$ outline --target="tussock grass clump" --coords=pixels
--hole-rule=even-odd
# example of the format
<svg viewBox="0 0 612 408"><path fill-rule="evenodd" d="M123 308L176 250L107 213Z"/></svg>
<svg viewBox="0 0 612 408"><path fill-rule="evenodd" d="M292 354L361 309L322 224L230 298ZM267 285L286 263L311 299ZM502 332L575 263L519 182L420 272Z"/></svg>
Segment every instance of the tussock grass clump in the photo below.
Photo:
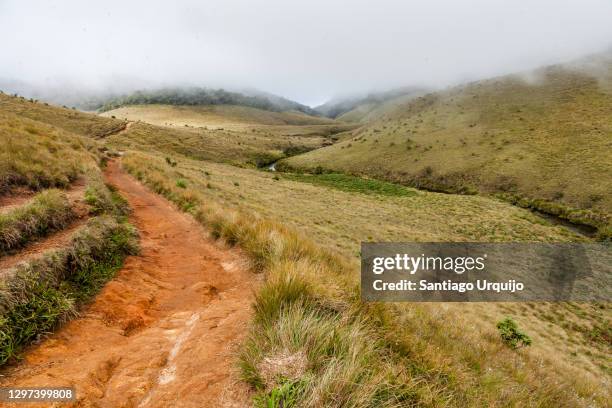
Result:
<svg viewBox="0 0 612 408"><path fill-rule="evenodd" d="M90 206L90 213L95 215L106 214L113 214L117 216L126 216L129 212L129 206L127 202L117 191L115 187L104 183L99 172L89 172L87 178L87 188L85 192L85 202Z"/></svg>
<svg viewBox="0 0 612 408"><path fill-rule="evenodd" d="M93 217L87 225L75 234L69 246L63 249L48 251L42 256L26 263L21 263L7 273L0 282L0 364L4 364L12 358L16 357L23 346L49 332L58 325L76 315L76 310L81 303L87 301L114 273L120 266L125 256L134 253L138 250L135 231L127 224L118 222L111 216Z"/></svg>
<svg viewBox="0 0 612 408"><path fill-rule="evenodd" d="M53 189L44 191L35 196L31 203L25 205L5 214L0 214L0 253L22 246L34 238L46 235L51 232L59 230L67 226L71 222L75 215L68 200L65 195L58 190Z"/></svg>

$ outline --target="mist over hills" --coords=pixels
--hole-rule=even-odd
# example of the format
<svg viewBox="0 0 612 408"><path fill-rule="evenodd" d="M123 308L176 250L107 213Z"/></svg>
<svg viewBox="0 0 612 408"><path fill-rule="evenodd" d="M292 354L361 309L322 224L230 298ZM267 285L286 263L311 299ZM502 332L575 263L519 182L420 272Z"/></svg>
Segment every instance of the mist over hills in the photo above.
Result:
<svg viewBox="0 0 612 408"><path fill-rule="evenodd" d="M191 86L178 86L156 87L139 83L131 85L123 84L116 86L110 85L98 88L84 88L71 83L67 83L59 81L44 85L30 83L19 80L0 78L0 90L8 94L15 94L29 98L37 99L58 105L62 105L88 111L106 111L129 105L161 104L194 106L201 105L235 105L251 107L275 112L296 111L315 116L319 116L318 112L307 106L277 95L251 88L236 90L228 90L221 88L215 88ZM133 85L141 85L138 89Z"/></svg>
<svg viewBox="0 0 612 408"><path fill-rule="evenodd" d="M423 87L407 86L383 91L375 91L365 94L361 94L343 97L334 98L325 103L314 108L318 112L323 115L332 118L336 118L362 105L376 104L380 104L393 99L404 96L419 95L426 93L428 89Z"/></svg>
<svg viewBox="0 0 612 408"><path fill-rule="evenodd" d="M339 143L285 160L289 167L300 169L319 169L366 175L437 191L494 194L526 206L599 228L605 236L608 232L611 203L609 192L611 119L612 111L612 53L602 53L565 64L554 65L531 71L473 82L425 95L400 105L363 125Z"/></svg>
<svg viewBox="0 0 612 408"><path fill-rule="evenodd" d="M259 91L234 92L221 89L214 89L193 87L191 88L166 88L148 91L137 91L131 94L111 99L99 107L99 111L106 111L129 105L158 104L195 106L202 105L235 105L252 107L264 110L280 112L289 111L296 111L317 116L317 112L309 107L282 97Z"/></svg>

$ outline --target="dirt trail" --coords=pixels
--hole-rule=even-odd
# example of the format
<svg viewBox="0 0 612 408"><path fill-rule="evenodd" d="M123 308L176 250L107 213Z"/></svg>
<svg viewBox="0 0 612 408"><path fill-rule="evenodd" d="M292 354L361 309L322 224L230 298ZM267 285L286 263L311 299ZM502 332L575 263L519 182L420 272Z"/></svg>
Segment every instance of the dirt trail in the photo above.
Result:
<svg viewBox="0 0 612 408"><path fill-rule="evenodd" d="M196 221L179 211L163 198L151 192L120 170L117 163L111 163L106 174L108 181L115 185L134 209L131 221L141 232L141 255L127 258L124 266L79 318L70 322L39 345L31 348L22 363L3 372L1 386L74 386L77 393L77 407L188 407L249 406L248 391L235 378L236 345L244 336L251 313L250 306L256 278L248 269L248 261L239 250L222 248L210 239Z"/></svg>

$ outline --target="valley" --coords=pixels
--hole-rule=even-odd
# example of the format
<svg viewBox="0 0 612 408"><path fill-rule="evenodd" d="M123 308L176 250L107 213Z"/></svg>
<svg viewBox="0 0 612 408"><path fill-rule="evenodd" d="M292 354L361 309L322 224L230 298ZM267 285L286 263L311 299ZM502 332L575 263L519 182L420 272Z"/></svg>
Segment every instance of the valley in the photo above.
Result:
<svg viewBox="0 0 612 408"><path fill-rule="evenodd" d="M433 93L419 92L345 105L333 119L320 112L279 111L234 104L184 105L116 102L99 115L0 94L0 108L3 163L0 172L3 212L16 219L35 195L52 188L62 197L77 194L79 201L58 198L59 213L79 210L83 221L70 231L68 221L47 224L45 212L34 213L44 226L12 245L13 224L0 222L0 238L10 243L10 256L31 252L29 274L54 257L47 250L68 253L69 265L80 265L78 230L110 227L112 234L90 233L88 239L123 243L113 248L107 269L89 283L87 273L57 272L42 288L33 285L32 296L21 297L12 283L2 288L3 384L29 385L69 378L86 405L165 406L177 392L194 404L205 398L222 406L261 404L287 388L299 396L297 406L604 407L610 399L610 305L566 303L362 303L359 297L360 242L587 242L609 240L612 161L610 153L612 96L594 77L556 66L539 70L536 84L517 77L494 78ZM532 346L512 350L500 340L496 323L510 316L533 338ZM53 318L33 323L27 337L19 331L25 312L42 315L34 299L53 295L45 305ZM30 251L35 244L66 230L66 239L51 248ZM532 209L596 230L592 235L546 218ZM11 264L2 276L23 277ZM100 344L97 333L104 333L109 342ZM141 252L133 246L138 231ZM265 170L273 162L278 171Z"/></svg>
<svg viewBox="0 0 612 408"><path fill-rule="evenodd" d="M389 111L383 116L354 131L339 143L279 163L289 169L336 171L373 177L430 190L454 193L492 195L521 206L535 209L599 229L603 238L610 232L610 179L599 176L611 173L609 115L612 110L612 58L606 55L562 66L551 66L528 74L508 76L481 81L426 95ZM601 62L601 70L594 75L585 68L594 59Z"/></svg>

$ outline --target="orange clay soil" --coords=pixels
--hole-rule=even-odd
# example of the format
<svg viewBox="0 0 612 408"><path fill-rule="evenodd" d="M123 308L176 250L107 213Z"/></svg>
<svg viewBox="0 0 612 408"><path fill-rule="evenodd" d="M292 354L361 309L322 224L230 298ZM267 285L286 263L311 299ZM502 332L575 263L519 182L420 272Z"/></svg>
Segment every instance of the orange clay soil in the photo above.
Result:
<svg viewBox="0 0 612 408"><path fill-rule="evenodd" d="M82 313L80 317L68 323L40 344L32 347L24 355L24 360L13 367L5 369L0 380L1 386L70 386L76 388L77 400L74 406L91 407L237 407L249 405L248 388L237 380L236 363L237 344L244 338L251 315L251 304L257 277L250 272L247 258L237 249L227 249L214 242L194 219L178 210L163 198L151 192L121 170L117 162L111 162L106 172L107 181L116 186L133 208L131 221L141 233L141 255L128 257L124 266ZM46 406L20 403L14 406Z"/></svg>

